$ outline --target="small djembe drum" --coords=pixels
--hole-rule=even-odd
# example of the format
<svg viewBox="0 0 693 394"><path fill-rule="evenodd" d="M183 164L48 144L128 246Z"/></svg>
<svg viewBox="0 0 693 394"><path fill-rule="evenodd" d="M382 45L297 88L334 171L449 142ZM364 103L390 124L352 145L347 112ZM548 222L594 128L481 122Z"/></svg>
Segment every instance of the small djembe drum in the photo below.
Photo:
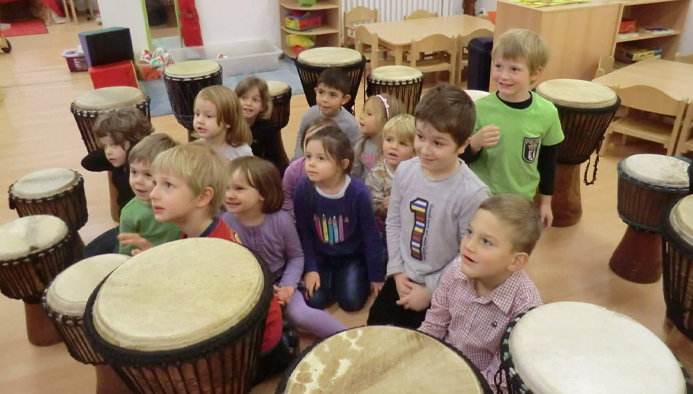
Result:
<svg viewBox="0 0 693 394"><path fill-rule="evenodd" d="M275 132L273 142L276 147L276 151L282 153L282 168L288 166L289 160L284 147L281 130L287 126L290 118L290 106L292 95L292 88L287 84L280 81L267 81L268 89L272 99L273 108L270 122Z"/></svg>
<svg viewBox="0 0 693 394"><path fill-rule="evenodd" d="M93 347L118 373L135 392L151 394L220 393L246 393L250 391L261 348L266 320L273 291L269 270L266 265L243 246L225 240L213 238L190 238L161 245L136 255L116 269L92 294L87 304L84 321L87 336Z"/></svg>
<svg viewBox="0 0 693 394"><path fill-rule="evenodd" d="M465 93L475 102L480 99L489 95L490 93L485 91L475 90L465 90Z"/></svg>
<svg viewBox="0 0 693 394"><path fill-rule="evenodd" d="M580 165L590 159L591 154L599 151L605 132L620 105L620 100L614 91L602 85L587 81L567 79L558 79L544 82L537 86L536 93L553 103L558 111L565 139L558 147L554 194L552 200L552 209L554 217L553 226L560 227L570 226L578 222L582 214L580 187ZM597 155L594 166L593 181L587 181L588 164L585 172L584 181L587 186L595 182L599 156Z"/></svg>
<svg viewBox="0 0 693 394"><path fill-rule="evenodd" d="M64 341L71 356L79 362L95 366L97 383L96 388L96 394L128 394L131 392L110 366L106 365L102 357L94 351L86 337L83 326L83 315L89 297L98 284L115 269L129 259L128 256L117 254L105 254L80 261L65 270L56 277L45 292L42 299L44 309Z"/></svg>
<svg viewBox="0 0 693 394"><path fill-rule="evenodd" d="M413 114L416 107L421 97L423 85L424 76L422 72L415 68L404 66L384 66L374 69L367 77L367 88L366 92L368 97L384 93L389 94L401 101L405 106L408 114Z"/></svg>
<svg viewBox="0 0 693 394"><path fill-rule="evenodd" d="M218 63L207 60L197 60L177 63L166 67L163 74L163 78L174 116L179 123L188 130L188 137L189 141L194 140L194 105L195 99L200 91L207 87L217 85L223 85L223 73L222 68Z"/></svg>
<svg viewBox="0 0 693 394"><path fill-rule="evenodd" d="M505 376L509 394L627 393L638 394L666 393L671 394L686 394L688 376L669 349L660 339L645 327L628 317L595 305L578 302L556 302L539 307L520 315L509 324L501 343L502 372Z"/></svg>
<svg viewBox="0 0 693 394"><path fill-rule="evenodd" d="M35 215L20 218L0 226L0 291L7 297L24 301L27 335L30 343L36 346L48 346L58 343L61 339L51 322L45 314L41 305L41 296L52 280L62 271L74 263L74 241L66 224L60 219L54 216L42 215Z"/></svg>
<svg viewBox="0 0 693 394"><path fill-rule="evenodd" d="M307 349L287 370L276 391L277 394L316 393L446 393L475 394L492 393L488 384L474 365L453 347L426 334L414 330L390 326L367 326L347 330L317 342Z"/></svg>
<svg viewBox="0 0 693 394"><path fill-rule="evenodd" d="M366 58L362 54L355 50L347 48L331 47L322 47L309 49L302 52L298 55L295 62L307 102L311 107L316 105L316 95L315 90L320 74L325 70L329 68L336 67L342 68L350 82L350 92L351 98L343 107L353 114L355 101L358 92L366 62Z"/></svg>
<svg viewBox="0 0 693 394"><path fill-rule="evenodd" d="M615 273L627 280L639 283L654 283L661 277L662 271L660 224L663 211L688 194L688 180L687 171L688 163L677 158L651 154L641 154L628 157L618 164L618 214L628 226L626 232L610 259L609 266Z"/></svg>

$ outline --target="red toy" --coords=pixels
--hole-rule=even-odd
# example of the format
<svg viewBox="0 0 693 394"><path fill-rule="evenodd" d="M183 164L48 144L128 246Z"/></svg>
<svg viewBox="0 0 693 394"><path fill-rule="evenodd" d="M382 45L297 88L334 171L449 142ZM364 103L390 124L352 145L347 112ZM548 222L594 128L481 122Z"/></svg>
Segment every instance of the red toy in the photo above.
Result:
<svg viewBox="0 0 693 394"><path fill-rule="evenodd" d="M95 67L90 67L89 72L94 88L97 89L105 87L124 86L129 86L139 88L134 66L132 61L128 60L109 64Z"/></svg>

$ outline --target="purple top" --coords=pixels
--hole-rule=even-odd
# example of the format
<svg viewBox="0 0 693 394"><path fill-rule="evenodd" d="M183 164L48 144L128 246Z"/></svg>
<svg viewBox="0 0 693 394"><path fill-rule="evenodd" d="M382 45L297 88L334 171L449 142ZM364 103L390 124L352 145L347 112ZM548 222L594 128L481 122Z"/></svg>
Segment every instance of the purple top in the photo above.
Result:
<svg viewBox="0 0 693 394"><path fill-rule="evenodd" d="M221 217L238 235L243 245L263 258L268 265L273 275L273 279L280 287L289 286L296 288L303 272L304 257L299 238L292 218L287 212L280 211L267 215L261 224L254 226L243 226L233 214L228 212L223 213Z"/></svg>
<svg viewBox="0 0 693 394"><path fill-rule="evenodd" d="M294 219L295 217L294 210L293 195L296 185L300 179L306 175L305 170L305 164L306 158L304 156L292 162L286 169L282 182L284 193L284 201L282 209L290 214Z"/></svg>

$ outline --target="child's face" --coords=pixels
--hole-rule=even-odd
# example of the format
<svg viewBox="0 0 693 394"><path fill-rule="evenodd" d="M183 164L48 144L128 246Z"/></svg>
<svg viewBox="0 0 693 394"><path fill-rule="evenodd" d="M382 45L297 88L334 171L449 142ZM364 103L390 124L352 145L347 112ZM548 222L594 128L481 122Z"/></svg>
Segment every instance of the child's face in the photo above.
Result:
<svg viewBox="0 0 693 394"><path fill-rule="evenodd" d="M149 164L139 163L130 163L130 168L129 183L131 188L139 200L145 203L151 203L151 200L149 196L154 187L154 179L151 173Z"/></svg>
<svg viewBox="0 0 693 394"><path fill-rule="evenodd" d="M446 133L440 132L427 122L416 120L416 133L414 141L414 148L416 153L420 159L422 167L431 177L452 170L457 165L458 159L458 155L463 152L467 144L459 146L450 134Z"/></svg>
<svg viewBox="0 0 693 394"><path fill-rule="evenodd" d="M389 165L396 168L401 162L413 158L415 155L413 144L399 137L396 132L391 131L386 134L383 143L383 154L386 160Z"/></svg>
<svg viewBox="0 0 693 394"><path fill-rule="evenodd" d="M330 180L344 173L343 170L332 157L328 156L324 148L322 141L318 140L312 140L307 143L305 154L306 159L305 166L305 170L311 182L317 183Z"/></svg>
<svg viewBox="0 0 693 394"><path fill-rule="evenodd" d="M496 83L500 98L509 101L525 98L530 89L531 84L540 76L541 69L537 71L534 75L530 75L529 69L526 59L520 58L514 60L506 59L500 57L493 60L493 65L491 75L492 80Z"/></svg>
<svg viewBox="0 0 693 394"><path fill-rule="evenodd" d="M470 224L469 228L460 245L460 254L462 258L461 270L468 278L494 281L511 275L512 271L509 267L515 260L518 253L514 251L508 228L501 220L489 211L479 209Z"/></svg>
<svg viewBox="0 0 693 394"><path fill-rule="evenodd" d="M263 104L259 89L255 87L246 92L243 96L240 97L240 101L242 106L244 118L247 120L255 121L260 113L263 109Z"/></svg>
<svg viewBox="0 0 693 394"><path fill-rule="evenodd" d="M107 159L113 166L117 168L121 167L126 164L127 160L127 150L130 146L129 141L124 141L124 146L115 143L113 139L109 136L99 138L100 143L103 145L105 154Z"/></svg>
<svg viewBox="0 0 693 394"><path fill-rule="evenodd" d="M216 107L214 103L208 100L202 99L196 99L194 106L194 128L201 138L208 140L214 139L226 134L227 125L219 124L217 118L218 116Z"/></svg>
<svg viewBox="0 0 693 394"><path fill-rule="evenodd" d="M372 137L382 132L382 125L380 120L377 114L377 110L375 100L380 100L376 98L372 100L367 101L361 114L359 118L360 131L363 136L368 137Z"/></svg>
<svg viewBox="0 0 693 394"><path fill-rule="evenodd" d="M183 179L170 175L162 173L153 173L154 187L150 194L151 203L154 213L155 219L160 222L168 222L177 223L184 222L196 208L197 197Z"/></svg>
<svg viewBox="0 0 693 394"><path fill-rule="evenodd" d="M261 212L264 199L260 194L258 190L252 187L240 170L236 170L229 179L225 195L225 206L228 211L235 214L250 212L252 211Z"/></svg>
<svg viewBox="0 0 693 394"><path fill-rule="evenodd" d="M323 84L319 84L315 89L316 97L316 102L323 116L330 117L337 116L341 110L341 106L345 104L349 101L350 97L339 90L335 88L329 87Z"/></svg>

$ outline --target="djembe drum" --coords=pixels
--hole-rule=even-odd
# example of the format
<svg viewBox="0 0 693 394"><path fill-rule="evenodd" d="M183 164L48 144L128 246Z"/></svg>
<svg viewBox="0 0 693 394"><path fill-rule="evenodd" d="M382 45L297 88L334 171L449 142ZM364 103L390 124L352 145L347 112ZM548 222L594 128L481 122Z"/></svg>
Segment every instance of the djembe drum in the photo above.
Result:
<svg viewBox="0 0 693 394"><path fill-rule="evenodd" d="M358 93L361 80L366 62L366 58L359 52L349 48L329 47L321 47L303 51L297 57L295 62L307 102L311 107L316 105L316 95L315 90L320 74L328 68L337 67L341 68L347 75L350 82L350 92L351 98L344 106L349 112L354 113L353 107Z"/></svg>
<svg viewBox="0 0 693 394"><path fill-rule="evenodd" d="M102 88L80 94L72 104L70 109L73 114L88 152L91 152L99 149L98 139L93 133L93 127L96 119L99 115L122 108L134 106L150 119L150 97L137 88L121 86L122 87L110 87Z"/></svg>
<svg viewBox="0 0 693 394"><path fill-rule="evenodd" d="M197 60L177 63L166 67L163 74L163 78L174 116L179 123L188 130L188 137L189 141L194 140L194 128L193 124L194 118L194 101L200 91L204 88L216 85L223 85L223 72L222 68L218 63L207 60Z"/></svg>
<svg viewBox="0 0 693 394"><path fill-rule="evenodd" d="M273 107L270 122L275 132L273 141L276 151L282 153L282 168L288 167L289 160L284 147L281 130L288 125L290 114L290 104L292 96L292 88L287 84L280 81L267 81L269 92L272 98L272 103Z"/></svg>
<svg viewBox="0 0 693 394"><path fill-rule="evenodd" d="M276 391L277 394L316 393L449 393L471 394L492 393L488 384L473 364L458 351L449 345L423 333L409 329L390 326L366 326L347 330L317 342L307 349L287 370Z"/></svg>
<svg viewBox="0 0 693 394"><path fill-rule="evenodd" d="M480 99L489 95L490 93L485 91L475 90L465 90L465 92L474 102Z"/></svg>
<svg viewBox="0 0 693 394"><path fill-rule="evenodd" d="M628 317L595 305L578 302L556 302L539 307L522 314L509 324L501 343L502 372L505 376L509 394L561 394L576 393L605 394L610 393L649 394L655 393L687 394L687 375L669 349L659 338L646 328Z"/></svg>
<svg viewBox="0 0 693 394"><path fill-rule="evenodd" d="M74 241L66 224L56 216L36 215L17 219L0 226L0 291L8 298L24 300L27 335L30 343L36 346L48 346L58 343L61 339L51 322L45 314L41 305L41 295L52 280L63 270L74 263Z"/></svg>
<svg viewBox="0 0 693 394"><path fill-rule="evenodd" d="M424 77L422 72L415 68L404 66L383 66L375 69L367 76L367 88L366 92L368 97L384 93L389 94L398 99L404 104L409 114L413 114L416 107L421 97Z"/></svg>
<svg viewBox="0 0 693 394"><path fill-rule="evenodd" d="M84 311L89 297L100 282L115 269L129 259L127 255L113 254L105 254L80 261L65 270L56 277L44 293L42 300L44 309L64 341L71 356L79 362L95 366L97 383L96 390L97 394L126 394L131 392L110 366L106 365L102 357L93 350L84 333L83 322Z"/></svg>
<svg viewBox="0 0 693 394"><path fill-rule="evenodd" d="M90 296L85 312L84 322L86 333L93 347L118 373L135 392L151 394L218 393L246 393L250 390L259 357L268 309L274 292L268 267L243 246L225 240L213 238L190 238L161 245L136 255L116 269Z"/></svg>
<svg viewBox="0 0 693 394"><path fill-rule="evenodd" d="M599 151L605 132L620 105L620 100L614 91L602 85L587 81L567 79L558 79L544 82L537 86L536 93L553 103L557 109L565 138L558 147L554 194L552 200L552 209L554 217L553 226L560 227L570 226L578 222L582 213L580 190L580 164L588 161L592 153ZM600 158L597 154L592 181L587 181L588 164L585 170L584 181L586 185L591 185L596 179L597 164Z"/></svg>
<svg viewBox="0 0 693 394"><path fill-rule="evenodd" d="M627 280L639 283L654 283L662 276L662 265L660 226L662 211L688 194L688 180L687 171L688 163L677 158L651 154L641 154L628 157L618 164L618 214L628 226L626 232L610 259L609 266L615 273Z"/></svg>
<svg viewBox="0 0 693 394"><path fill-rule="evenodd" d="M693 300L693 278L691 274L693 266L693 195L689 195L679 201L673 206L663 212L661 224L661 232L663 240L663 284L667 318L677 326L680 331L690 339L693 339L693 311L691 307Z"/></svg>

